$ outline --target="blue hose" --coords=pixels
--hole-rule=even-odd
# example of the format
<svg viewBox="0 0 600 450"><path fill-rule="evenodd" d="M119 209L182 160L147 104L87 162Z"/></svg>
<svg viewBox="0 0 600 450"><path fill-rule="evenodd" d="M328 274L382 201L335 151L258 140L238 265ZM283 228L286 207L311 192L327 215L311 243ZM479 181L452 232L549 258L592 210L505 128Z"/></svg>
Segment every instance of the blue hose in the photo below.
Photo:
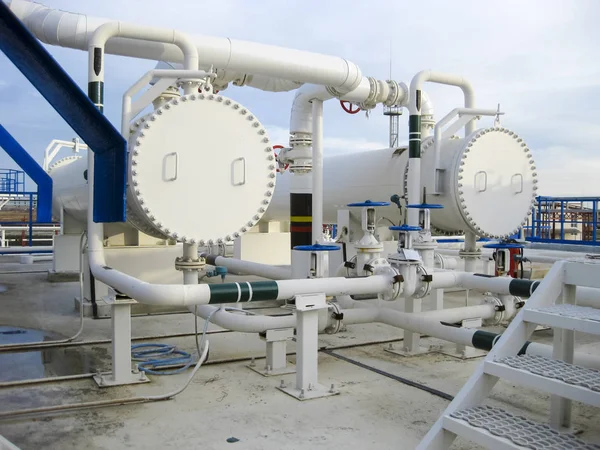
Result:
<svg viewBox="0 0 600 450"><path fill-rule="evenodd" d="M153 343L141 344L132 345L132 359L138 361L138 369L146 373L156 375L171 375L180 373L186 370L194 364L191 354L178 349L174 345ZM183 367L173 370L154 370L161 367L178 365L183 364Z"/></svg>

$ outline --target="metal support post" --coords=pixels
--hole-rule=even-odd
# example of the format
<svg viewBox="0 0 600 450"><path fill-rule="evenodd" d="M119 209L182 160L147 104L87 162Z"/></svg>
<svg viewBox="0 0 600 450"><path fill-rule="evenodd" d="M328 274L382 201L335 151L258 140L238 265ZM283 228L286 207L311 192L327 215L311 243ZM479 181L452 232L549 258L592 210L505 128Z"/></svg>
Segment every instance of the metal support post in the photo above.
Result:
<svg viewBox="0 0 600 450"><path fill-rule="evenodd" d="M111 306L112 355L112 373L98 373L93 377L99 387L106 387L130 384L144 383L150 381L143 372L136 370L132 371L131 346L131 305L136 301L128 299L118 299L113 302Z"/></svg>
<svg viewBox="0 0 600 450"><path fill-rule="evenodd" d="M339 391L334 390L334 386L327 388L318 383L318 322L319 310L327 308L325 294L311 294L295 296L297 321L296 358L296 379L295 386L288 387L283 385L278 388L284 392L300 400L306 400L339 394Z"/></svg>
<svg viewBox="0 0 600 450"><path fill-rule="evenodd" d="M553 349L553 359L562 360L569 364L573 364L574 347L574 331L572 330L554 328ZM570 428L572 424L571 418L572 406L572 401L566 398L553 395L551 399L550 425L557 430L565 428ZM562 296L557 301L557 303L575 304L576 294L576 285L563 284Z"/></svg>
<svg viewBox="0 0 600 450"><path fill-rule="evenodd" d="M267 330L266 333L260 335L262 339L266 341L266 355L265 364L262 369L257 368L253 360L247 367L256 372L264 376L271 376L295 373L296 369L294 365L288 365L287 358L287 340L294 336L294 328Z"/></svg>

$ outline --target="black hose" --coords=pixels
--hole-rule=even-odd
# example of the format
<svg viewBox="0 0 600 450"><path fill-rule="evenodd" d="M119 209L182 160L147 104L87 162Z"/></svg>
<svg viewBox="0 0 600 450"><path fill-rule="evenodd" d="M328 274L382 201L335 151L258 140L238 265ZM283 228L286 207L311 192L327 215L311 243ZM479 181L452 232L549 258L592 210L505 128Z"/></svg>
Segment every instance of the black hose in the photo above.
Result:
<svg viewBox="0 0 600 450"><path fill-rule="evenodd" d="M378 374L402 383L409 386L422 390L431 394L449 401L453 401L454 396L444 392L399 376L390 373L365 364L355 360L336 353L330 350L324 349L322 352L329 355L362 368L366 369Z"/></svg>

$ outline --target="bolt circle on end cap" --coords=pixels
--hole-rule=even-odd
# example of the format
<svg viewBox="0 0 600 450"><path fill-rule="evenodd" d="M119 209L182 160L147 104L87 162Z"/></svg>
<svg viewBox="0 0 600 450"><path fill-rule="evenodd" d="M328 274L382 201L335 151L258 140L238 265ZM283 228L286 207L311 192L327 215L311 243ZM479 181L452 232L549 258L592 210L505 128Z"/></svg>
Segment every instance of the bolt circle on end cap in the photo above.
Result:
<svg viewBox="0 0 600 450"><path fill-rule="evenodd" d="M319 251L335 251L340 250L341 247L334 245L319 244L315 244L313 245L301 245L293 247L293 250L304 251L312 251L310 252Z"/></svg>
<svg viewBox="0 0 600 450"><path fill-rule="evenodd" d="M534 161L522 149L527 146L518 135L505 128L492 127L476 131L463 141L455 159L451 183L455 186L452 195L463 221L470 230L483 237L507 236L530 214L531 208L530 200L535 194L538 181ZM446 208L451 208L445 203Z"/></svg>
<svg viewBox="0 0 600 450"><path fill-rule="evenodd" d="M265 156L268 139L264 128L257 120L249 121L240 111L244 107L224 97L191 94L177 101L173 100L162 108L162 114L151 113L146 119L146 126L133 134L128 141L131 147L135 146L135 172L131 170L134 154L130 153L127 197L128 219L138 230L155 237L182 240L184 235L188 241L217 242L231 236L239 237L261 218L272 198L275 187L275 166ZM202 211L189 207L197 201L195 186L199 184L197 167L211 167L202 173L202 184L210 185L216 195L206 197L203 201L208 203ZM219 211L222 203L233 205L225 215L208 214L204 211ZM214 151L198 151L198 147ZM144 208L152 211L152 219Z"/></svg>
<svg viewBox="0 0 600 450"><path fill-rule="evenodd" d="M347 207L377 207L388 206L391 204L388 202L379 202L368 200L364 201L366 202L361 202L351 203L347 204Z"/></svg>

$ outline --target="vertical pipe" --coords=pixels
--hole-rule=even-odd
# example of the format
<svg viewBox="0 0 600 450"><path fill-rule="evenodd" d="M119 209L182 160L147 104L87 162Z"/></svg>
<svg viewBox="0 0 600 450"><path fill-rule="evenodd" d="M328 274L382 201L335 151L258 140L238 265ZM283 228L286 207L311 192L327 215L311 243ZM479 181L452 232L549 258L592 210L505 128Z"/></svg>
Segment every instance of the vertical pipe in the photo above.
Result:
<svg viewBox="0 0 600 450"><path fill-rule="evenodd" d="M592 241L595 242L597 241L598 216L598 201L594 200L592 204L592 212L593 216L592 223Z"/></svg>
<svg viewBox="0 0 600 450"><path fill-rule="evenodd" d="M28 244L31 248L32 244L33 240L32 241L33 235L32 231L33 225L33 194L29 193L29 221L28 225L29 231L28 229L29 235ZM38 199L38 206L39 204L39 197Z"/></svg>
<svg viewBox="0 0 600 450"><path fill-rule="evenodd" d="M323 136L323 101L318 99L312 99L312 126L313 130L312 151L312 236L311 243L321 243L323 231Z"/></svg>
<svg viewBox="0 0 600 450"><path fill-rule="evenodd" d="M183 254L184 260L198 260L198 244L194 243L183 243ZM198 270L191 270L183 270L183 283L186 285L191 285L198 284Z"/></svg>
<svg viewBox="0 0 600 450"><path fill-rule="evenodd" d="M104 97L104 69L103 64L104 60L103 55L104 49L99 47L89 48L88 71L88 96L98 109L103 113L104 103L103 105Z"/></svg>
<svg viewBox="0 0 600 450"><path fill-rule="evenodd" d="M421 90L417 91L416 99L411 99L411 101L415 101L417 106L417 114L411 114L409 118L409 136L408 191L407 196L408 204L418 204L422 203L420 196L421 192L420 182L421 164L420 158L421 156L421 127L420 102ZM409 226L419 226L419 210L415 208L409 208L407 212L407 221Z"/></svg>
<svg viewBox="0 0 600 450"><path fill-rule="evenodd" d="M565 239L564 229L565 227L565 216L564 205L564 201L565 200L561 201L561 220L560 239L563 240Z"/></svg>
<svg viewBox="0 0 600 450"><path fill-rule="evenodd" d="M464 252L475 252L477 249L476 241L477 243L477 235L470 231L465 231ZM478 258L466 257L465 260L465 272L476 272L476 263Z"/></svg>
<svg viewBox="0 0 600 450"><path fill-rule="evenodd" d="M294 172L291 179L290 192L290 234L291 248L300 245L312 245L312 173Z"/></svg>

